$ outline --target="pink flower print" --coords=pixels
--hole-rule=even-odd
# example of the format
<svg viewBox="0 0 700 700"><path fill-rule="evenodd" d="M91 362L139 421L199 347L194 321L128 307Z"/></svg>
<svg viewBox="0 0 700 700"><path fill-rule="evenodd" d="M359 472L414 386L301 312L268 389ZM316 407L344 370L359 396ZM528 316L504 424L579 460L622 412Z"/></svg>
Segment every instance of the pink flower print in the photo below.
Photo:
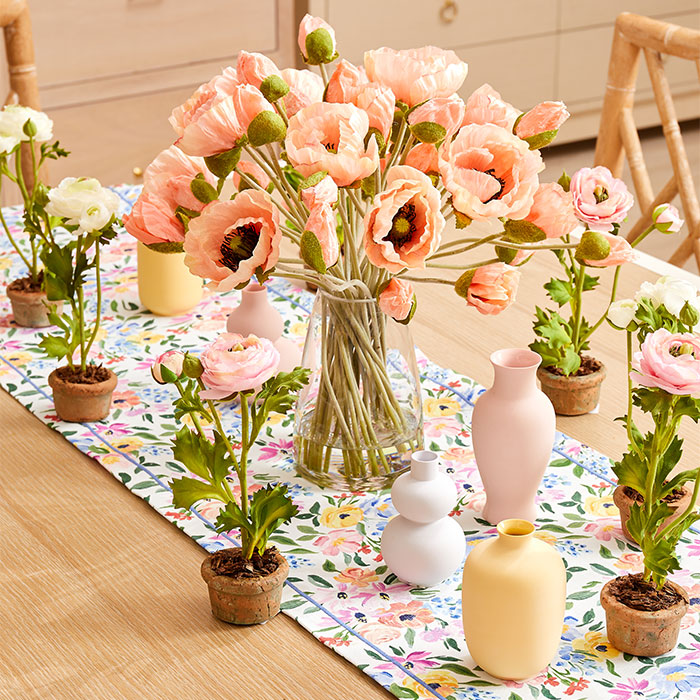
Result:
<svg viewBox="0 0 700 700"><path fill-rule="evenodd" d="M483 511L486 503L486 495L485 491L478 491L474 495L465 505L466 508L477 512Z"/></svg>
<svg viewBox="0 0 700 700"><path fill-rule="evenodd" d="M420 628L434 621L434 617L431 611L423 606L420 601L412 601L408 603L394 603L388 608L380 611L379 622L388 626L399 627Z"/></svg>
<svg viewBox="0 0 700 700"><path fill-rule="evenodd" d="M324 555L331 556L335 556L342 552L343 553L354 554L362 544L362 536L353 529L335 529L319 537L314 541L314 545L319 548Z"/></svg>
<svg viewBox="0 0 700 700"><path fill-rule="evenodd" d="M685 586L689 597L690 605L689 611L693 612L700 611L700 584L697 583L691 586Z"/></svg>
<svg viewBox="0 0 700 700"><path fill-rule="evenodd" d="M391 627L378 623L370 623L359 626L356 631L369 641L375 644L381 644L389 642L399 638L402 634L399 629Z"/></svg>
<svg viewBox="0 0 700 700"><path fill-rule="evenodd" d="M96 424L95 428L101 435L107 439L114 436L121 436L128 435L131 431L129 425L124 423L113 423L107 426Z"/></svg>
<svg viewBox="0 0 700 700"><path fill-rule="evenodd" d="M610 696L617 700L633 700L637 698L645 698L650 689L648 680L630 678L625 682L618 682L615 687L609 691Z"/></svg>
<svg viewBox="0 0 700 700"><path fill-rule="evenodd" d="M700 643L695 642L690 645L695 650L690 652L681 657L684 660L691 660L700 659Z"/></svg>
<svg viewBox="0 0 700 700"><path fill-rule="evenodd" d="M643 567L643 558L641 553L633 552L628 552L618 558L614 565L617 568L625 570L637 571L641 571Z"/></svg>
<svg viewBox="0 0 700 700"><path fill-rule="evenodd" d="M507 680L503 682L506 687L511 687L520 688L526 685L533 686L540 686L546 683L548 676L546 671L543 671L525 681L519 681Z"/></svg>
<svg viewBox="0 0 700 700"><path fill-rule="evenodd" d="M291 440L281 439L276 442L271 442L260 450L261 458L267 460L274 459L285 458L291 455L293 450L293 441Z"/></svg>
<svg viewBox="0 0 700 700"><path fill-rule="evenodd" d="M430 652L413 652L404 657L392 657L406 669L413 670L424 670L439 665L439 662L430 659ZM387 670L391 671L396 667L391 663L385 663L376 666L375 669Z"/></svg>
<svg viewBox="0 0 700 700"><path fill-rule="evenodd" d="M139 405L141 401L137 394L134 391L128 390L127 391L113 392L112 407L126 409Z"/></svg>
<svg viewBox="0 0 700 700"><path fill-rule="evenodd" d="M691 556L700 557L700 539L698 539L689 545L689 555Z"/></svg>
<svg viewBox="0 0 700 700"><path fill-rule="evenodd" d="M590 533L599 540L605 541L609 541L614 538L622 539L623 535L619 519L615 518L602 518L587 524L584 528L585 532Z"/></svg>
<svg viewBox="0 0 700 700"><path fill-rule="evenodd" d="M448 631L444 628L440 626L434 626L424 631L421 635L421 638L425 641L431 643L440 641L444 639L449 636Z"/></svg>
<svg viewBox="0 0 700 700"><path fill-rule="evenodd" d="M442 436L454 436L460 434L462 430L462 426L456 420L447 418L449 419L437 420L426 420L425 425L425 435L429 437L438 438Z"/></svg>

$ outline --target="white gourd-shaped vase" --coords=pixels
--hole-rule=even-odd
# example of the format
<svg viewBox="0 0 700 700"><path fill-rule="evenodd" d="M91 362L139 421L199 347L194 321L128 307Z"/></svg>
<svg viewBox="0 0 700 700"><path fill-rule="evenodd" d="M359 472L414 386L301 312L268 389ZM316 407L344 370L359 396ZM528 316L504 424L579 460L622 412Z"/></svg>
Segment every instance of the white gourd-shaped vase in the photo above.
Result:
<svg viewBox="0 0 700 700"><path fill-rule="evenodd" d="M412 454L410 471L399 476L394 483L391 492L392 502L399 514L388 522L383 532L381 544L381 552L386 565L401 580L419 586L432 586L446 579L460 567L465 556L466 542L462 528L449 514L454 507L457 499L456 487L451 478L439 470L438 456L432 451L419 451Z"/></svg>

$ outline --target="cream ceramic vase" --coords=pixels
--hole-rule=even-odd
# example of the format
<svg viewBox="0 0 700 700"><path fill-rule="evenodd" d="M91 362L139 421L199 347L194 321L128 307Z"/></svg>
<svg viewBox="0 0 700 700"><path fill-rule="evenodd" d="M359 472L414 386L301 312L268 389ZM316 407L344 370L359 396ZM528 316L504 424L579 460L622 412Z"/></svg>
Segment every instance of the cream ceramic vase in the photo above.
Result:
<svg viewBox="0 0 700 700"><path fill-rule="evenodd" d="M140 301L151 313L161 316L178 316L188 312L197 306L203 295L203 280L192 274L184 263L184 252L159 252L148 247L139 241L137 245L138 289Z"/></svg>
<svg viewBox="0 0 700 700"><path fill-rule="evenodd" d="M467 557L464 569L462 591L464 631L469 652L476 663L494 677L509 680L524 680L542 671L557 654L563 627L566 598L566 570L561 557L552 546L534 537L535 527L530 521L511 519L498 523L498 535L476 545Z"/></svg>
<svg viewBox="0 0 700 700"><path fill-rule="evenodd" d="M490 358L494 371L494 382L492 387L480 396L475 405L472 418L472 439L475 458L487 498L482 518L494 524L508 518L519 518L535 522L537 515L535 500L538 487L549 463L554 442L556 425L554 409L549 399L537 387L536 372L541 360L540 356L530 350L520 349L503 349L493 353Z"/></svg>

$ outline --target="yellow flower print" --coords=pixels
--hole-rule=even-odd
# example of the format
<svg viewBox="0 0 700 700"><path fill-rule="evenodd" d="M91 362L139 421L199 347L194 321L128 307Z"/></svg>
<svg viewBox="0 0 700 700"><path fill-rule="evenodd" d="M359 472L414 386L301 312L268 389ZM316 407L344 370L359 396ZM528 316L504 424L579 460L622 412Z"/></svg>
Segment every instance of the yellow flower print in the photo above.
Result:
<svg viewBox="0 0 700 700"><path fill-rule="evenodd" d="M140 438L132 436L126 436L118 438L111 438L110 444L116 449L122 452L131 452L139 449L144 443Z"/></svg>
<svg viewBox="0 0 700 700"><path fill-rule="evenodd" d="M12 351L8 353L3 353L3 358L8 362L16 366L22 366L32 361L35 357L32 353L21 351Z"/></svg>
<svg viewBox="0 0 700 700"><path fill-rule="evenodd" d="M1 257L0 258L0 270L4 270L10 268L12 265L12 260L9 256L5 255Z"/></svg>
<svg viewBox="0 0 700 700"><path fill-rule="evenodd" d="M451 672L436 670L431 670L424 674L421 674L421 680L431 688L444 697L451 695L458 689L459 683L456 677ZM422 698L429 698L435 697L422 685L412 679L406 679L404 682L404 687L411 689Z"/></svg>
<svg viewBox="0 0 700 700"><path fill-rule="evenodd" d="M151 331L142 331L142 332L131 335L127 337L127 340L137 344L148 345L159 342L165 338L165 336Z"/></svg>
<svg viewBox="0 0 700 700"><path fill-rule="evenodd" d="M448 398L427 398L424 402L424 412L427 417L452 416L458 413L461 409L459 402L456 399L447 397Z"/></svg>
<svg viewBox="0 0 700 700"><path fill-rule="evenodd" d="M542 541L546 542L547 544L554 545L558 539L552 533L545 531L539 530L535 532L534 536Z"/></svg>
<svg viewBox="0 0 700 700"><path fill-rule="evenodd" d="M359 507L348 505L337 507L327 507L322 513L320 519L321 524L330 528L338 528L353 527L363 519L363 512Z"/></svg>
<svg viewBox="0 0 700 700"><path fill-rule="evenodd" d="M115 453L108 453L110 454L100 455L99 461L104 465L113 465L122 462L124 458L120 455Z"/></svg>
<svg viewBox="0 0 700 700"><path fill-rule="evenodd" d="M307 334L308 322L303 322L299 321L293 323L289 325L288 333L293 336L303 337Z"/></svg>
<svg viewBox="0 0 700 700"><path fill-rule="evenodd" d="M284 414L276 413L274 412L269 414L267 421L268 424L272 425L276 425L282 422L286 417Z"/></svg>
<svg viewBox="0 0 700 700"><path fill-rule="evenodd" d="M619 510L615 505L611 496L604 496L602 497L588 497L585 501L584 508L587 513L600 517L613 517L619 515Z"/></svg>
<svg viewBox="0 0 700 700"><path fill-rule="evenodd" d="M574 639L572 642L572 648L576 651L581 652L591 657L600 662L617 657L620 652L612 646L605 635L600 632L594 631L590 631L586 633L584 638Z"/></svg>

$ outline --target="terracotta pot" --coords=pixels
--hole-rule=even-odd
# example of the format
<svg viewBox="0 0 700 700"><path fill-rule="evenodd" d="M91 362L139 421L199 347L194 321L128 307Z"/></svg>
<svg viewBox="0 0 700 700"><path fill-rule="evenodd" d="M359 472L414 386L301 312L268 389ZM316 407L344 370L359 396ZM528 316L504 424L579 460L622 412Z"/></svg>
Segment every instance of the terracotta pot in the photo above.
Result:
<svg viewBox="0 0 700 700"><path fill-rule="evenodd" d="M644 611L631 608L616 599L610 592L609 588L614 580L606 583L601 592L600 600L606 614L607 637L612 646L623 652L637 656L654 657L665 654L674 648L677 642L682 619L686 613L689 605L688 593L682 587L670 581L667 582L684 598L669 609L656 611Z"/></svg>
<svg viewBox="0 0 700 700"><path fill-rule="evenodd" d="M109 379L99 383L91 384L72 383L61 379L58 374L56 369L49 376L48 380L53 392L54 404L56 412L61 419L68 422L93 422L101 420L107 417L110 411L113 392L117 385L117 376L109 369Z"/></svg>
<svg viewBox="0 0 700 700"><path fill-rule="evenodd" d="M42 328L52 325L48 318L47 298L45 291L28 291L16 290L8 286L6 293L11 303L14 319L18 326L32 328ZM55 305L59 314L62 308L62 302L50 302Z"/></svg>
<svg viewBox="0 0 700 700"><path fill-rule="evenodd" d="M614 491L613 496L613 500L620 512L621 527L624 534L627 539L632 542L636 542L627 529L627 524L630 514L630 509L635 500L625 493L625 487L619 484ZM668 504L674 510L674 514L668 517L659 527L660 530L681 516L690 503L692 496L692 492L684 486L682 487L683 495L680 499Z"/></svg>
<svg viewBox="0 0 700 700"><path fill-rule="evenodd" d="M225 622L242 625L260 624L274 617L279 612L283 585L289 573L289 566L286 559L277 551L276 556L279 566L273 573L263 577L252 579L240 579L215 574L210 566L211 554L205 558L201 567L201 574L208 586L212 613L217 618Z"/></svg>
<svg viewBox="0 0 700 700"><path fill-rule="evenodd" d="M562 376L553 374L541 366L537 371L537 376L540 381L542 390L548 397L553 404L556 414L566 416L574 416L583 415L590 412L596 408L600 399L601 385L606 376L606 369L602 364L600 369L590 374L581 376Z"/></svg>

